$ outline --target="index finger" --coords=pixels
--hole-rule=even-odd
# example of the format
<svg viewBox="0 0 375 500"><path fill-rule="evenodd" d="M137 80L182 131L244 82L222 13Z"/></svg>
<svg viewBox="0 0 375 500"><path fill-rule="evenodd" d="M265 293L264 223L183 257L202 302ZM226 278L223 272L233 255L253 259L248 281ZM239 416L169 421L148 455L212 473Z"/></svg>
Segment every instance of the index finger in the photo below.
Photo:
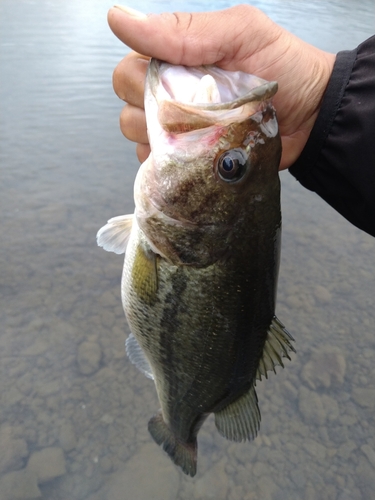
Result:
<svg viewBox="0 0 375 500"><path fill-rule="evenodd" d="M149 58L136 52L131 52L121 61L115 69L113 75L113 87L115 92L119 98L136 107L143 108L144 106L144 85Z"/></svg>

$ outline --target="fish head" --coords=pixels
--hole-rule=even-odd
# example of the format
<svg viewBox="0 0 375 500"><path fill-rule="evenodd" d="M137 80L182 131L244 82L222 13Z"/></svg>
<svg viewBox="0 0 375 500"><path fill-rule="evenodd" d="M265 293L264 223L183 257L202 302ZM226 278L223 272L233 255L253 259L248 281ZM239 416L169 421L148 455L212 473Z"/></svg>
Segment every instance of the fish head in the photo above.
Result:
<svg viewBox="0 0 375 500"><path fill-rule="evenodd" d="M136 216L140 226L156 252L173 262L205 266L222 257L223 250L217 244L219 238L229 246L235 235L240 236L242 226L250 223L259 204L266 203L279 188L278 169L281 153L281 144L275 110L270 100L277 90L277 82L269 82L242 72L229 72L213 66L191 67L175 66L153 59L149 66L145 90L145 106L148 134L151 150L150 156L140 168L135 185Z"/></svg>

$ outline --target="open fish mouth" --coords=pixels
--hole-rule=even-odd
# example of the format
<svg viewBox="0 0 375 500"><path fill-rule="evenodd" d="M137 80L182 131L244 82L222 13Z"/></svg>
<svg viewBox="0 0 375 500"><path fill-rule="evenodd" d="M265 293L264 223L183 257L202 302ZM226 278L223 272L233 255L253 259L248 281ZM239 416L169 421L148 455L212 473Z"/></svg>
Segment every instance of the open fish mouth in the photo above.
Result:
<svg viewBox="0 0 375 500"><path fill-rule="evenodd" d="M274 81L269 82L258 77L238 71L232 72L223 70L215 66L186 67L182 66L174 66L156 59L152 59L149 66L149 78L151 91L158 101L165 99L187 104L193 107L203 107L207 110L234 109L245 103L253 101L261 101L269 99L277 92L278 84Z"/></svg>
<svg viewBox="0 0 375 500"><path fill-rule="evenodd" d="M150 93L159 106L157 115L159 123L164 130L177 134L211 126L219 123L223 126L243 120L257 112L262 102L267 101L277 92L278 86L277 82L269 82L255 76L238 71L234 72L229 72L214 66L186 67L181 66L174 66L153 58L150 63L146 89L146 102Z"/></svg>

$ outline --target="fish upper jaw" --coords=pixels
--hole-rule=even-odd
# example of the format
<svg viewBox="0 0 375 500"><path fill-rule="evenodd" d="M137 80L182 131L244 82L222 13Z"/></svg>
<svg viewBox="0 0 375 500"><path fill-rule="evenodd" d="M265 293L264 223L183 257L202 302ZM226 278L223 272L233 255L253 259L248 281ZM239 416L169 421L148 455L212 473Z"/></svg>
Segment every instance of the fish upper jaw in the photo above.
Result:
<svg viewBox="0 0 375 500"><path fill-rule="evenodd" d="M264 109L264 105L272 107L270 100L277 90L277 82L268 82L258 77L241 72L228 72L214 66L191 67L175 66L151 58L145 85L145 109L149 140L156 162L164 156L178 153L182 154L185 158L204 153L204 148L208 146L219 136L218 132L232 124L243 122L250 117L256 118L256 114ZM273 136L277 134L277 123L274 119L275 125L265 132Z"/></svg>
<svg viewBox="0 0 375 500"><path fill-rule="evenodd" d="M147 95L151 94L158 103L167 100L189 105L193 108L199 108L212 111L234 109L247 102L269 100L277 91L277 82L269 82L256 76L238 71L233 72L224 70L215 66L188 67L171 65L156 59L151 59L146 80L146 100L148 99Z"/></svg>

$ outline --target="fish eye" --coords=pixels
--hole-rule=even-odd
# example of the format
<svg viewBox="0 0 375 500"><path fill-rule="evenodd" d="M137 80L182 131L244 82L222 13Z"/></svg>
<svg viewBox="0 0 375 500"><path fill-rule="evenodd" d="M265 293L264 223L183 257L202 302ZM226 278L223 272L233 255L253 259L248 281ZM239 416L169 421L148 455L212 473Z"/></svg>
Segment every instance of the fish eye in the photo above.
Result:
<svg viewBox="0 0 375 500"><path fill-rule="evenodd" d="M227 182L234 182L240 180L246 172L247 164L247 158L244 153L241 149L235 149L227 151L220 156L217 163L218 167L218 173L221 179Z"/></svg>

